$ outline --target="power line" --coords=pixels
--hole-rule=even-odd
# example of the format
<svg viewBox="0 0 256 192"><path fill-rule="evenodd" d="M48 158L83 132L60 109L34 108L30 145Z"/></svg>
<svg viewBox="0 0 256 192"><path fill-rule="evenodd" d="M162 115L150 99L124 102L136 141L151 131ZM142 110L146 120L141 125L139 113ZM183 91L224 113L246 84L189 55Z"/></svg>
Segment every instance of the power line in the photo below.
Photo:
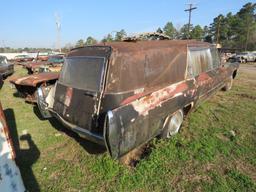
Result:
<svg viewBox="0 0 256 192"><path fill-rule="evenodd" d="M188 4L189 6L189 8L184 10L185 12L189 12L189 16L188 27L188 34L187 39L191 38L190 37L190 31L191 17L191 12L196 9L197 9L197 7L193 7L193 4Z"/></svg>

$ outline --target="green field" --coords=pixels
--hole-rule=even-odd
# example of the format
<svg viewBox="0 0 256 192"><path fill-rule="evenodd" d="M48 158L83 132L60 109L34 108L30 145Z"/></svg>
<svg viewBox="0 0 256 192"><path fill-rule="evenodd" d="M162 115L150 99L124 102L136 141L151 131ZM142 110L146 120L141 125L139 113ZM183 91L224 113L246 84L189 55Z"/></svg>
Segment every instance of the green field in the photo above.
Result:
<svg viewBox="0 0 256 192"><path fill-rule="evenodd" d="M0 93L0 97L13 138L17 154L17 160L26 188L31 191L161 191L256 191L256 65L242 66L234 83L232 90L228 92L219 92L202 105L186 119L179 134L170 140L153 140L141 160L137 162L136 167L127 167L114 160L101 148L80 138L73 133L67 130L55 121L40 120L36 106L25 103L23 99L18 97L7 81ZM23 68L16 67L16 75L26 74Z"/></svg>

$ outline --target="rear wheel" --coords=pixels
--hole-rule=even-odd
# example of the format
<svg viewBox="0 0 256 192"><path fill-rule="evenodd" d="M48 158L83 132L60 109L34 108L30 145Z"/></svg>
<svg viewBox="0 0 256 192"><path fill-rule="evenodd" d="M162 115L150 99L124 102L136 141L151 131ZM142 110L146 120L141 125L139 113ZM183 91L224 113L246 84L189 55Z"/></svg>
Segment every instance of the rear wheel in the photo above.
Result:
<svg viewBox="0 0 256 192"><path fill-rule="evenodd" d="M229 91L232 87L233 81L233 77L231 76L228 80L225 85L222 89L224 91Z"/></svg>
<svg viewBox="0 0 256 192"><path fill-rule="evenodd" d="M181 109L177 111L173 114L167 117L165 121L163 131L161 135L162 138L169 138L178 133L179 130L182 124L183 120L183 112Z"/></svg>

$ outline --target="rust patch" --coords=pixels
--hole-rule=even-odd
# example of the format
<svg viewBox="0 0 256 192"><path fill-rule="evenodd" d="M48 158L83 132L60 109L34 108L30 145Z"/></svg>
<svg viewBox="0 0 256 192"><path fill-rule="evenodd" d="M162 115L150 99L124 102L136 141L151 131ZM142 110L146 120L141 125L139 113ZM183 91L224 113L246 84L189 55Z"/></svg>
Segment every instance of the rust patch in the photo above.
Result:
<svg viewBox="0 0 256 192"><path fill-rule="evenodd" d="M42 73L31 75L30 75L20 78L10 80L10 84L11 83L15 85L23 85L36 87L39 83L46 82L52 80L57 80L59 77L59 73L49 72L45 72L47 73Z"/></svg>
<svg viewBox="0 0 256 192"><path fill-rule="evenodd" d="M68 87L66 91L64 104L67 106L69 106L70 105L73 93L73 88L69 87Z"/></svg>
<svg viewBox="0 0 256 192"><path fill-rule="evenodd" d="M206 84L210 84L214 81L213 80L207 73L201 73L198 78L197 81L198 79L198 85L201 86Z"/></svg>
<svg viewBox="0 0 256 192"><path fill-rule="evenodd" d="M188 84L187 86L186 82L179 82L181 83L174 84L167 87L158 91L154 92L147 96L141 98L141 99L133 101L132 104L133 108L141 115L145 116L148 115L148 112L158 106L161 106L162 102L166 101L167 100L184 94L183 92L188 89Z"/></svg>
<svg viewBox="0 0 256 192"><path fill-rule="evenodd" d="M9 131L8 126L7 126L5 117L3 112L1 102L0 104L0 124L2 127L1 132L2 130L4 135L5 135L9 149L11 149L10 152L11 150L10 156L11 154L11 159L15 159L16 155L15 154L13 145L12 140L11 140Z"/></svg>

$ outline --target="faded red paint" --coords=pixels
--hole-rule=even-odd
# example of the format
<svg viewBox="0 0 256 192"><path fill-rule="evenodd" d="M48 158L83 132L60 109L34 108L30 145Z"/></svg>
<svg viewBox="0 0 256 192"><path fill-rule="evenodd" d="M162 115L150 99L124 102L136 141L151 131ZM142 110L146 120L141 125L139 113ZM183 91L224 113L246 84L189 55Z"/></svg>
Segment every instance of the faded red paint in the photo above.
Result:
<svg viewBox="0 0 256 192"><path fill-rule="evenodd" d="M157 107L157 106L161 106L161 104L165 101L178 96L183 95L186 90L188 90L188 85L185 83L187 82L182 82L172 85L169 86L165 88L152 93L150 95L140 98L142 99L136 100L131 103L135 110L141 115L147 115L149 111Z"/></svg>
<svg viewBox="0 0 256 192"><path fill-rule="evenodd" d="M11 150L11 155L12 159L15 159L16 155L14 151L13 143L11 139L8 127L6 123L5 115L4 115L1 103L0 104L0 121L3 126L3 130L5 135L6 135L6 139L8 143Z"/></svg>
<svg viewBox="0 0 256 192"><path fill-rule="evenodd" d="M68 87L66 91L64 104L67 106L69 106L70 105L73 94L73 88L69 87Z"/></svg>
<svg viewBox="0 0 256 192"><path fill-rule="evenodd" d="M52 80L57 80L59 77L59 73L49 72L45 72L47 73L42 73L31 75L26 76L24 77L18 78L14 78L10 80L10 84L11 83L15 85L22 85L35 87L40 83L46 82Z"/></svg>
<svg viewBox="0 0 256 192"><path fill-rule="evenodd" d="M121 105L125 105L130 103L135 100L140 98L146 95L146 93L138 93L140 94L132 95L132 96L127 98L121 102Z"/></svg>
<svg viewBox="0 0 256 192"><path fill-rule="evenodd" d="M205 84L209 84L209 85L214 81L212 77L211 77L206 73L201 73L198 78L197 81L198 81L198 85L201 86Z"/></svg>

